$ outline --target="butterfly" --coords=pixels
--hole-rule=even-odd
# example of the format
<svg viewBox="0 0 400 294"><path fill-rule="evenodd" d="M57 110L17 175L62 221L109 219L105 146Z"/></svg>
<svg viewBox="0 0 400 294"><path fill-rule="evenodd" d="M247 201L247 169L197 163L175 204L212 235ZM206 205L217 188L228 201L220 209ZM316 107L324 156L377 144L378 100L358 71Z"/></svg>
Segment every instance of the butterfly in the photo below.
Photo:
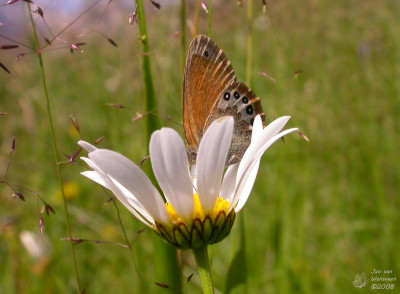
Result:
<svg viewBox="0 0 400 294"><path fill-rule="evenodd" d="M230 61L227 58L222 50L208 37L204 35L199 35L194 38L190 44L186 60L184 75L183 92L183 119L184 131L188 148L189 159L194 163L195 161L200 141L208 126L216 119L223 116L234 116L234 130L231 144L227 158L226 165L233 164L239 162L250 143L252 127L256 115L260 115L264 125L265 115L262 110L260 99L243 83L237 81L236 76Z"/></svg>

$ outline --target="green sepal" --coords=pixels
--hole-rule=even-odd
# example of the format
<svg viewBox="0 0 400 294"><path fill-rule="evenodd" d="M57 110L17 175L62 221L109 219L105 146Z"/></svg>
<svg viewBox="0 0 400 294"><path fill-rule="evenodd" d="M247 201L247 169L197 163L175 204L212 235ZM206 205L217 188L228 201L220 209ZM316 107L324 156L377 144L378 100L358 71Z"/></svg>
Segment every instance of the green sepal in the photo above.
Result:
<svg viewBox="0 0 400 294"><path fill-rule="evenodd" d="M217 243L225 238L230 232L235 219L235 214L232 210L227 216L224 211L220 211L217 215L214 221L210 216L206 216L202 222L200 219L195 219L188 225L183 222L176 223L171 227L156 223L154 231L164 239L168 243L181 249L194 249L199 248L205 245Z"/></svg>
<svg viewBox="0 0 400 294"><path fill-rule="evenodd" d="M233 212L231 212L227 217L223 226L221 229L220 233L218 234L217 239L215 243L219 242L225 238L230 232L234 222L235 217L235 213Z"/></svg>
<svg viewBox="0 0 400 294"><path fill-rule="evenodd" d="M212 233L209 239L209 244L213 244L216 243L221 231L221 229L225 221L225 214L221 212L217 215L217 216L212 227Z"/></svg>
<svg viewBox="0 0 400 294"><path fill-rule="evenodd" d="M219 212L214 223L214 230L218 230L216 231L221 232L226 221L226 216L224 212Z"/></svg>
<svg viewBox="0 0 400 294"><path fill-rule="evenodd" d="M208 216L207 216L204 221L203 224L203 240L204 240L206 244L208 244L210 240L210 236L211 237L214 230L213 229L211 218Z"/></svg>
<svg viewBox="0 0 400 294"><path fill-rule="evenodd" d="M204 230L203 229L203 225L201 220L199 219L194 219L193 224L192 222L191 230L194 231L192 230L197 230L197 232L201 235L203 235Z"/></svg>
<svg viewBox="0 0 400 294"><path fill-rule="evenodd" d="M187 227L184 223L179 223L177 227L176 225L174 229L173 228L175 242L178 244L178 247L183 248L190 248L190 234Z"/></svg>
<svg viewBox="0 0 400 294"><path fill-rule="evenodd" d="M165 240L169 243L174 244L175 242L174 237L170 234L172 233L171 229L166 229L163 225L159 224L156 224L156 227L155 232L158 234Z"/></svg>
<svg viewBox="0 0 400 294"><path fill-rule="evenodd" d="M192 239L191 248L199 248L205 245L203 238L202 240L202 235L198 232L197 228L193 228L192 226Z"/></svg>

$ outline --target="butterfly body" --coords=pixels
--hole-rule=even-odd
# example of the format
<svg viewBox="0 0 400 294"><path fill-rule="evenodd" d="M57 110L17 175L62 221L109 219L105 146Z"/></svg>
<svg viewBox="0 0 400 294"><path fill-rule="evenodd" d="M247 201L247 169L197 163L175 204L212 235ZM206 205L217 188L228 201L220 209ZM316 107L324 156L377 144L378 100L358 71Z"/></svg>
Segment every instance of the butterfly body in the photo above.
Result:
<svg viewBox="0 0 400 294"><path fill-rule="evenodd" d="M230 62L226 57L223 51L209 38L203 35L199 35L191 42L188 53L185 67L183 93L183 120L185 136L188 146L189 157L194 161L196 156L198 147L201 139L208 126L216 119L223 116L233 116L235 121L233 137L227 158L227 164L235 163L240 160L244 153L250 143L252 126L255 116L260 114L264 122L264 114L262 111L260 100L245 84L237 81L236 76Z"/></svg>

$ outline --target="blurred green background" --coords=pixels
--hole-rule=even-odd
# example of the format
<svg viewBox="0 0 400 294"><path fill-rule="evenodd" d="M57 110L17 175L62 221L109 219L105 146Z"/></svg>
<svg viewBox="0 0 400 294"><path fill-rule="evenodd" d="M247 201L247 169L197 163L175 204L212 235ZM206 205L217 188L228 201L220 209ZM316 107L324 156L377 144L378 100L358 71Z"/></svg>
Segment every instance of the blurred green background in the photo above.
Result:
<svg viewBox="0 0 400 294"><path fill-rule="evenodd" d="M254 1L253 24L253 59L251 88L260 97L268 121L282 115L292 115L288 127L298 126L310 139L309 144L296 135L287 136L284 142L277 142L264 156L252 195L243 210L246 244L247 286L239 285L231 293L375 293L370 282L362 290L352 286L355 276L364 272L370 280L373 269L391 270L392 274L377 276L400 277L399 217L400 167L399 163L400 129L400 2L396 0L373 1L367 0L341 1L267 1L266 13L262 12L262 1ZM37 58L32 53L15 63L15 56L28 50L21 47L13 50L1 50L0 60L11 72L0 71L0 111L8 114L0 117L0 181L4 180L12 139L17 140L8 175L8 181L38 192L56 211L56 215L44 216L45 234L40 238L51 251L34 259L19 240L23 231L39 232L40 203L32 192L20 188L27 201L13 200L12 191L5 183L0 184L0 293L73 293L75 285L68 242L59 240L67 236L62 200L58 188ZM98 27L100 31L118 44L117 49L95 32L77 40L74 36L95 29L107 0L87 13L60 37L66 40L86 43L81 53L70 54L68 49L50 51L43 53L46 74L60 153L72 155L77 149L76 141L81 138L91 142L104 135L101 147L116 150L138 163L146 156L145 122L134 118L145 112L141 67L141 47L137 25L128 25L127 16L133 9L133 3L113 1L106 11ZM130 241L134 241L134 257L144 286L140 287L139 278L127 249L111 244L82 243L75 246L81 283L88 293L154 293L173 292L155 285L154 274L152 242L153 233L148 230L138 234L144 227L118 203L122 220ZM179 29L180 8L178 1L169 1L158 10L148 2L146 7L154 84L159 105L154 112L162 120L162 125L172 127L181 133L182 71L180 39L174 36ZM102 189L78 174L86 167L74 165L62 165L73 235L77 238L125 243L114 204L105 202L110 197ZM239 79L245 81L246 55L246 0L241 8L235 1L220 1L212 4L212 38L230 59ZM26 3L21 1L13 5L0 7L0 34L27 44L33 44ZM211 248L214 280L218 293L226 293L229 267L238 249L239 223L235 223L231 236ZM87 7L60 7L50 1L37 1L44 11L46 20L53 31L57 32ZM190 283L183 288L185 293L202 293L192 252L180 252L184 278L196 272ZM195 22L195 3L187 1L186 47L191 39ZM199 10L198 33L207 33L207 13ZM70 113L79 121L81 136L72 126ZM48 31L39 24L41 43ZM125 109L110 107L106 103L125 105ZM274 78L274 82L258 73L265 72ZM0 37L0 45L14 43ZM394 293L399 292L400 282L395 281ZM42 24L40 18L35 14L35 22ZM300 70L298 78L293 73Z"/></svg>

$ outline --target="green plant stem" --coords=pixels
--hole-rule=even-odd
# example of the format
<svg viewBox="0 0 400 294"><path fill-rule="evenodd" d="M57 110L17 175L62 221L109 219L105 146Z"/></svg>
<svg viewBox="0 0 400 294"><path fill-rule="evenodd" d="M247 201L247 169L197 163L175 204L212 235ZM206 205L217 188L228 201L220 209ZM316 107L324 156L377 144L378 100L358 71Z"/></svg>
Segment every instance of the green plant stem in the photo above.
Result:
<svg viewBox="0 0 400 294"><path fill-rule="evenodd" d="M145 89L146 112L150 112L157 108L157 104L156 101L151 69L151 62L149 44L147 33L145 14L143 3L143 0L136 1L137 5L137 11L139 26L140 36L142 44L142 71ZM149 141L151 136L152 132L160 128L161 124L159 118L156 116L151 116L146 116L147 134L147 141Z"/></svg>
<svg viewBox="0 0 400 294"><path fill-rule="evenodd" d="M80 283L79 278L74 248L73 246L72 237L71 227L69 219L68 208L63 186L63 181L61 172L60 167L58 163L60 162L59 158L57 145L53 123L49 97L47 88L45 72L44 71L43 60L41 52L39 52L39 44L37 35L36 31L36 27L31 13L31 8L28 2L28 14L29 14L32 27L35 45L39 62L42 80L42 85L45 96L46 102L46 107L47 113L51 134L52 142L54 157L59 185L61 194L63 199L64 210L67 229L68 236L70 240L69 243L72 257L75 276L77 288L77 292L81 293Z"/></svg>
<svg viewBox="0 0 400 294"><path fill-rule="evenodd" d="M181 29L181 76L183 77L184 70L186 57L186 11L186 0L181 0L181 9L180 11L181 17L180 21Z"/></svg>
<svg viewBox="0 0 400 294"><path fill-rule="evenodd" d="M172 247L162 242L160 238L154 234L153 241L153 245L155 268L155 278L157 282L166 283L170 287L176 289L180 289L181 285L180 270L177 258L176 250ZM142 65L145 90L146 110L149 112L157 108L151 70L151 61L149 53L149 40L147 33L145 14L143 3L143 0L136 0L140 35L142 41L143 63ZM158 117L148 115L146 118L147 123L147 142L149 142L152 133L161 127L161 125ZM150 169L147 169L148 173L153 182L155 183L155 178Z"/></svg>
<svg viewBox="0 0 400 294"><path fill-rule="evenodd" d="M212 0L209 0L208 11L208 37L212 37L211 25L212 19Z"/></svg>
<svg viewBox="0 0 400 294"><path fill-rule="evenodd" d="M201 278L203 289L204 294L213 294L214 292L213 284L212 280L211 271L208 254L208 249L207 245L196 249L193 249L193 251L196 261L199 273Z"/></svg>
<svg viewBox="0 0 400 294"><path fill-rule="evenodd" d="M194 19L194 27L193 34L195 37L198 33L198 22L200 10L201 2L201 0L196 0L195 6Z"/></svg>
<svg viewBox="0 0 400 294"><path fill-rule="evenodd" d="M251 87L251 81L252 59L252 49L253 35L252 37L253 29L253 0L248 0L247 3L247 19L246 24L247 22L246 43L246 83L248 87Z"/></svg>

